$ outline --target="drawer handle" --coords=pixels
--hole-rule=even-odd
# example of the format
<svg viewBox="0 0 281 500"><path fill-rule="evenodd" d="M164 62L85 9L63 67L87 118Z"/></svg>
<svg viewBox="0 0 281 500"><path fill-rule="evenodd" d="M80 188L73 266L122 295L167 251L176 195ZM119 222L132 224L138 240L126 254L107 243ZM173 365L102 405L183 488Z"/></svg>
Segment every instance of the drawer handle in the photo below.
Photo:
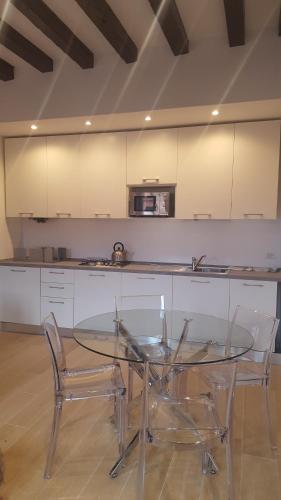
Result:
<svg viewBox="0 0 281 500"><path fill-rule="evenodd" d="M64 290L65 287L61 286L49 286L50 289L57 289Z"/></svg>
<svg viewBox="0 0 281 500"><path fill-rule="evenodd" d="M72 214L67 212L56 212L56 216L58 217L62 216L71 217Z"/></svg>
<svg viewBox="0 0 281 500"><path fill-rule="evenodd" d="M262 284L253 284L243 283L243 286L250 287L264 287L264 285Z"/></svg>
<svg viewBox="0 0 281 500"><path fill-rule="evenodd" d="M138 280L154 280L157 278L153 277L137 277Z"/></svg>
<svg viewBox="0 0 281 500"><path fill-rule="evenodd" d="M89 277L105 277L105 275L103 274L88 274Z"/></svg>
<svg viewBox="0 0 281 500"><path fill-rule="evenodd" d="M61 305L66 304L62 301L51 301L50 299L49 303L52 304L63 304Z"/></svg>
<svg viewBox="0 0 281 500"><path fill-rule="evenodd" d="M142 178L143 183L158 183L160 179L158 178L160 177L156 177L154 178Z"/></svg>
<svg viewBox="0 0 281 500"><path fill-rule="evenodd" d="M26 271L26 270L12 269L9 270L12 272L25 273Z"/></svg>
<svg viewBox="0 0 281 500"><path fill-rule="evenodd" d="M205 281L191 280L192 283L197 283L202 284L200 283L204 284L208 284L211 282L207 280Z"/></svg>
<svg viewBox="0 0 281 500"><path fill-rule="evenodd" d="M210 219L212 216L212 214L210 213L193 213L193 217L196 219L201 216L206 216Z"/></svg>
<svg viewBox="0 0 281 500"><path fill-rule="evenodd" d="M34 212L19 212L20 217L21 216L28 215L32 217L34 214Z"/></svg>
<svg viewBox="0 0 281 500"><path fill-rule="evenodd" d="M97 217L110 217L111 215L111 213L109 212L96 212L94 213L95 217L99 218Z"/></svg>
<svg viewBox="0 0 281 500"><path fill-rule="evenodd" d="M245 213L243 214L246 219L248 216L255 216L264 217L264 213Z"/></svg>
<svg viewBox="0 0 281 500"><path fill-rule="evenodd" d="M62 275L66 273L63 272L49 271L49 275L50 274Z"/></svg>

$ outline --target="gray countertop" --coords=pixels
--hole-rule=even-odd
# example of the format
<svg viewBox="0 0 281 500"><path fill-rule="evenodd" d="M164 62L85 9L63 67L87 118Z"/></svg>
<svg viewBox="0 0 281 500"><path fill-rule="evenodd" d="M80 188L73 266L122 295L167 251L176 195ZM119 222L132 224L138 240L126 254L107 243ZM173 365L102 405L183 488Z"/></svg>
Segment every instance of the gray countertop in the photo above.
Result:
<svg viewBox="0 0 281 500"><path fill-rule="evenodd" d="M262 269L248 270L248 268L237 267L236 269L230 268L226 273L206 272L192 272L192 270L187 268L188 264L160 263L138 262L130 262L121 267L114 267L83 265L84 266L79 265L80 260L76 259L72 259L63 261L45 262L39 262L28 260L23 261L12 259L4 259L0 261L0 266L14 266L25 267L48 268L58 268L86 270L98 270L116 272L143 273L160 274L168 274L180 276L196 276L215 277L225 279L225 278L254 280L271 281L281 281L281 271L275 272L269 271Z"/></svg>

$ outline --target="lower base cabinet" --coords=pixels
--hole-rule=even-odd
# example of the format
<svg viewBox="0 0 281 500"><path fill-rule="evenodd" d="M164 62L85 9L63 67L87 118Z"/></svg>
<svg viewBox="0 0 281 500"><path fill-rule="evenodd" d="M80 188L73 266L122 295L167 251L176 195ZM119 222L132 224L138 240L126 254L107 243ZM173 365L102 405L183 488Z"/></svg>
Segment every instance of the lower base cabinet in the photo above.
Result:
<svg viewBox="0 0 281 500"><path fill-rule="evenodd" d="M231 279L230 282L230 319L233 316L235 309L238 305L256 310L262 313L274 316L276 315L277 299L277 282L249 280Z"/></svg>
<svg viewBox="0 0 281 500"><path fill-rule="evenodd" d="M41 297L41 318L42 322L51 312L54 313L58 326L64 328L73 328L73 298L49 297Z"/></svg>
<svg viewBox="0 0 281 500"><path fill-rule="evenodd" d="M229 310L229 280L222 278L197 277L179 276L173 276L173 309L205 314L227 319Z"/></svg>

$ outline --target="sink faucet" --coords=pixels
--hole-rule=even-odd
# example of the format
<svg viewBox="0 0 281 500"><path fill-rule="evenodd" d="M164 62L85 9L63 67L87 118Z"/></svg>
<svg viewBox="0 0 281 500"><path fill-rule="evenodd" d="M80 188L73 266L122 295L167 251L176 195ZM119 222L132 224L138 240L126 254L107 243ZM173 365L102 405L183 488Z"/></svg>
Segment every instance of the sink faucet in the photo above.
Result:
<svg viewBox="0 0 281 500"><path fill-rule="evenodd" d="M196 271L198 268L198 267L202 261L206 256L207 255L203 255L197 259L195 258L197 257L192 257L192 271Z"/></svg>

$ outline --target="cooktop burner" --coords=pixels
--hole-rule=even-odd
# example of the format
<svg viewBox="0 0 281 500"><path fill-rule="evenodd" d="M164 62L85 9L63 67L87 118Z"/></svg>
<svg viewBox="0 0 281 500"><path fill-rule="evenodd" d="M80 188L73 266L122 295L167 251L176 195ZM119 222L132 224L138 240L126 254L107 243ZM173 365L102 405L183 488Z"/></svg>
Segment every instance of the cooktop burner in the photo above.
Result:
<svg viewBox="0 0 281 500"><path fill-rule="evenodd" d="M79 265L83 266L84 265L96 267L122 267L126 265L126 263L124 262L116 262L111 260L111 259L96 257L91 257L83 259L82 259Z"/></svg>

